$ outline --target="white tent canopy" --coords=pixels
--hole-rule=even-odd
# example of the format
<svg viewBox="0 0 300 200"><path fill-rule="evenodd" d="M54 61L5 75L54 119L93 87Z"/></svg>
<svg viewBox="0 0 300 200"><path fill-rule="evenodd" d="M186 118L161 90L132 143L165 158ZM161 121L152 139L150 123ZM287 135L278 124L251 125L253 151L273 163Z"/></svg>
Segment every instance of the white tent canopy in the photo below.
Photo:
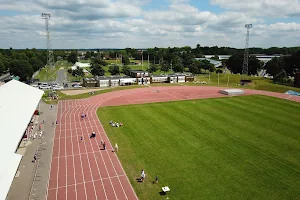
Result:
<svg viewBox="0 0 300 200"><path fill-rule="evenodd" d="M73 71L74 69L78 68L76 67L83 68L91 67L90 64L91 63L83 63L77 62L71 67Z"/></svg>
<svg viewBox="0 0 300 200"><path fill-rule="evenodd" d="M11 184L22 157L22 156L15 153L26 129L35 111L44 92L43 91L20 82L15 80L12 80L5 84L0 87L0 131L1 137L3 141L0 147L0 158L2 162L0 166L0 199L5 199L9 190Z"/></svg>

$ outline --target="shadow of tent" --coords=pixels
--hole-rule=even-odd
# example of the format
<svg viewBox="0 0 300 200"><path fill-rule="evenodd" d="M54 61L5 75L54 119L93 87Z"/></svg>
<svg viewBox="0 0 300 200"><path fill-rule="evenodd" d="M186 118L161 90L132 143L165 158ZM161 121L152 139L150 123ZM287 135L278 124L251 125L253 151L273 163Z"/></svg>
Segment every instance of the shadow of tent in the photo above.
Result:
<svg viewBox="0 0 300 200"><path fill-rule="evenodd" d="M162 196L166 195L166 192L162 191L158 193Z"/></svg>

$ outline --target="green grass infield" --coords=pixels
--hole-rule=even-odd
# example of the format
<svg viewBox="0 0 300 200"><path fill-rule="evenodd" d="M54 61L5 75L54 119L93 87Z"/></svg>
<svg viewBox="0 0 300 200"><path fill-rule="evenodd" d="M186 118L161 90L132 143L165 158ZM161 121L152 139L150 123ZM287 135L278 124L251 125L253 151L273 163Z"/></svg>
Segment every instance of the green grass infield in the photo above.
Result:
<svg viewBox="0 0 300 200"><path fill-rule="evenodd" d="M140 200L175 199L226 199L230 200L237 199L276 199L280 200L287 199L298 199L300 195L300 122L300 104L270 97L255 95L250 96L158 103L139 105L134 105L100 108L97 113L113 145L118 142L119 149L118 156ZM136 179L140 177L141 169L145 169L146 177L145 182L139 183ZM110 120L125 123L122 127L116 128L109 125ZM164 196L159 195L163 186L168 186L172 190ZM159 184L153 183L157 174L159 178Z"/></svg>

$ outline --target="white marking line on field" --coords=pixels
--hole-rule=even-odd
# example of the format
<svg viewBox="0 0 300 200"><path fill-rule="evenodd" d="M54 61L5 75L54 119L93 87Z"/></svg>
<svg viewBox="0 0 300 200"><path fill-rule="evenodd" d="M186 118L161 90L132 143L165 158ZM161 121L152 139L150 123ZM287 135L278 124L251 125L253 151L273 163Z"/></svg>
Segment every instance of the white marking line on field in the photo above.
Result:
<svg viewBox="0 0 300 200"><path fill-rule="evenodd" d="M185 99L187 99L187 96L184 95L177 92L173 92L173 93L182 97Z"/></svg>
<svg viewBox="0 0 300 200"><path fill-rule="evenodd" d="M67 157L80 156L78 155L91 154L95 152L86 152L88 153L83 153L68 155L57 157L59 156L56 157L51 158L53 159L57 159ZM94 151L98 153L98 152L102 152L100 151Z"/></svg>
<svg viewBox="0 0 300 200"><path fill-rule="evenodd" d="M185 98L183 98L176 96L175 95L168 92L163 91L165 92L164 93L179 100L185 100Z"/></svg>
<svg viewBox="0 0 300 200"><path fill-rule="evenodd" d="M116 178L118 178L126 175L116 175L118 176L114 176L105 178L96 179L89 181L84 181L79 183L67 185L66 186L56 187L48 189L49 191L52 190L56 189L56 188L60 189L58 188L63 188L71 186L77 186L75 185L85 184L98 181L106 180Z"/></svg>
<svg viewBox="0 0 300 200"><path fill-rule="evenodd" d="M78 142L80 138L80 136L76 135L72 136L60 137L58 137L53 139L58 140L64 138L70 138L68 139L74 138L78 138ZM103 131L101 132L96 132L99 133L105 133ZM77 131L77 128L76 130L74 131ZM82 130L80 129L78 129L78 130ZM88 134L90 134L89 132ZM88 136L87 134L86 136ZM84 138L83 137L83 139L84 139Z"/></svg>
<svg viewBox="0 0 300 200"><path fill-rule="evenodd" d="M84 123L84 121L98 122L93 120L87 119L80 119L81 121L67 122L59 124L57 125L59 126L66 125L64 126L69 125L71 124L71 125ZM76 108L75 106L74 108Z"/></svg>

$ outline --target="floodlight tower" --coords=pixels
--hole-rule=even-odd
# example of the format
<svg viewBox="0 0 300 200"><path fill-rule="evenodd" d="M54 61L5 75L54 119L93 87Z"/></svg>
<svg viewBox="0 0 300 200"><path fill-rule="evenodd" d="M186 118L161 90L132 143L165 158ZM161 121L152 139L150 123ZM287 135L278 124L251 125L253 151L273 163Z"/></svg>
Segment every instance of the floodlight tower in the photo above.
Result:
<svg viewBox="0 0 300 200"><path fill-rule="evenodd" d="M246 42L244 56L243 66L242 73L242 77L244 74L247 78L248 74L248 67L249 51L249 32L252 27L252 24L245 24L245 28L247 29Z"/></svg>
<svg viewBox="0 0 300 200"><path fill-rule="evenodd" d="M47 54L48 52L47 61L47 65L51 67L54 67L54 59L53 52L51 46L50 34L49 29L49 24L50 14L44 13L42 13L42 19L45 19L46 30L47 46Z"/></svg>

